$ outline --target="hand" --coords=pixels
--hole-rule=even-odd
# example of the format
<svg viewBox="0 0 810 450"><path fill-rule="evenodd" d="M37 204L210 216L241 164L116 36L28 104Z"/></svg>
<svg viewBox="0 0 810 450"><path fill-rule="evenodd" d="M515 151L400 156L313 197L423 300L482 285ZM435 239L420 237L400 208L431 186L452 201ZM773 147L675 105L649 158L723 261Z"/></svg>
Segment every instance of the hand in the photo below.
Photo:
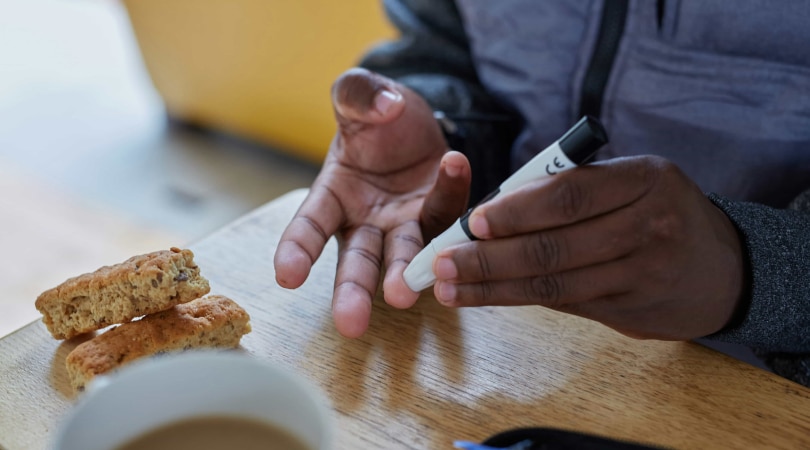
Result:
<svg viewBox="0 0 810 450"><path fill-rule="evenodd" d="M656 157L623 158L585 166L538 181L477 207L470 217L470 230L482 240L444 249L433 262L438 281L433 289L439 302L449 306L507 305L536 304L596 320L632 337L677 340L693 339L718 331L731 320L742 295L744 270L740 239L730 220L673 164Z"/></svg>
<svg viewBox="0 0 810 450"><path fill-rule="evenodd" d="M339 129L331 145L324 164L307 197L282 235L274 259L277 283L286 288L297 288L304 282L331 235L337 235L339 251L332 307L336 329L346 337L359 337L367 329L373 300L384 265L387 270L383 283L384 299L391 305L402 308L412 306L419 296L407 288L401 275L409 262L424 245L423 230L430 236L447 227L466 209L471 173L467 159L459 152L447 152L446 143L429 105L415 92L389 79L362 69L352 69L341 76L332 87L332 100Z"/></svg>

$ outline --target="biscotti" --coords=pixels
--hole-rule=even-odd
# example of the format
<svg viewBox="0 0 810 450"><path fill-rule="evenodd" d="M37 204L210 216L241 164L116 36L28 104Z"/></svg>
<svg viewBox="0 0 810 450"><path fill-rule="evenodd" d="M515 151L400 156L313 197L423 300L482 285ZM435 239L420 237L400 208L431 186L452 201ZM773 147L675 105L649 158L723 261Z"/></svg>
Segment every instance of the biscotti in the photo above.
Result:
<svg viewBox="0 0 810 450"><path fill-rule="evenodd" d="M66 365L74 389L80 390L95 376L116 369L129 362L142 357L165 352L195 348L217 348L238 346L242 336L250 332L249 314L237 304L226 296L210 295L114 328L79 345L67 356Z"/></svg>
<svg viewBox="0 0 810 450"><path fill-rule="evenodd" d="M177 305L191 301L208 293L210 289L208 280L201 276L199 268L193 261L193 253L186 249L173 248L133 257L122 263L103 267L95 271L72 278L58 286L43 293L37 298L35 306L43 315L43 321L52 335L57 339L66 339L115 324L128 322L137 317L162 311Z"/></svg>

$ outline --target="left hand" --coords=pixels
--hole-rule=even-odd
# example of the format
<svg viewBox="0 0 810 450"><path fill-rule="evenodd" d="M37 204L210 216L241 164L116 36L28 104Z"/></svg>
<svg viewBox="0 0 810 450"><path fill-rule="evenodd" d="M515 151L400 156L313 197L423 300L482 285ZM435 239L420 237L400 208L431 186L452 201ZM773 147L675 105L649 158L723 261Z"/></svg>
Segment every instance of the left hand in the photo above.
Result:
<svg viewBox="0 0 810 450"><path fill-rule="evenodd" d="M593 319L632 337L683 340L705 336L721 329L732 319L743 292L744 265L740 238L731 221L673 164L659 157L646 156L616 159L581 167L535 182L476 207L469 220L471 232L482 239L443 250L433 262L438 281L433 289L438 300L446 306L513 305L535 304Z"/></svg>
<svg viewBox="0 0 810 450"><path fill-rule="evenodd" d="M338 129L321 170L303 203L281 236L274 258L276 279L280 286L294 290L303 284L331 236L337 236L338 256L332 307L336 329L343 336L354 338L361 336L368 327L372 305L384 268L383 291L385 302L399 308L411 307L419 295L409 290L402 277L405 267L432 234L446 227L465 211L471 174L468 159L459 152L449 151L431 107L418 93L395 81L364 69L354 68L341 75L332 86L332 98Z"/></svg>

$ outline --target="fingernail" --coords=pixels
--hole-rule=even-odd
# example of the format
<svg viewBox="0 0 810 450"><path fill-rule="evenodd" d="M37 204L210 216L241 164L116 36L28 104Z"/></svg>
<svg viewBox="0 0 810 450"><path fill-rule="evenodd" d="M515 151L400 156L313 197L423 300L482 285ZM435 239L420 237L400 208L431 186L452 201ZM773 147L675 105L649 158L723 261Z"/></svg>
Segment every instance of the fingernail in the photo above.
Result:
<svg viewBox="0 0 810 450"><path fill-rule="evenodd" d="M439 257L436 262L435 272L437 279L444 280L449 280L457 278L457 270L456 266L454 262L451 258L445 257Z"/></svg>
<svg viewBox="0 0 810 450"><path fill-rule="evenodd" d="M470 218L469 223L469 228L473 235L479 238L486 238L490 237L490 230L487 219L481 214L477 214L473 213Z"/></svg>
<svg viewBox="0 0 810 450"><path fill-rule="evenodd" d="M449 177L454 178L459 176L462 170L459 166L451 164L446 164L444 168L445 172Z"/></svg>
<svg viewBox="0 0 810 450"><path fill-rule="evenodd" d="M384 115L390 108L394 104L400 101L403 97L399 94L385 89L379 92L376 96L374 100L374 104L375 108L380 114Z"/></svg>
<svg viewBox="0 0 810 450"><path fill-rule="evenodd" d="M437 300L444 304L451 304L454 302L457 292L455 284L447 282L438 282L437 285Z"/></svg>

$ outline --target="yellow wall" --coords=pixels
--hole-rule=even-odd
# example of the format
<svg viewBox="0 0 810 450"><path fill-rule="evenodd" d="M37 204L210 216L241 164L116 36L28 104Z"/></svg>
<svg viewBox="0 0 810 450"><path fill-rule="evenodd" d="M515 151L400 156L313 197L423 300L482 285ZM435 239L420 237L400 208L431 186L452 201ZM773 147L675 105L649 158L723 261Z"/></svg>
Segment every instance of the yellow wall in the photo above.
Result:
<svg viewBox="0 0 810 450"><path fill-rule="evenodd" d="M281 147L304 159L318 163L322 161L335 130L329 92L332 81L344 70L354 65L362 54L374 43L394 36L394 31L386 21L379 0L124 0L147 68L170 113L176 117Z"/></svg>

